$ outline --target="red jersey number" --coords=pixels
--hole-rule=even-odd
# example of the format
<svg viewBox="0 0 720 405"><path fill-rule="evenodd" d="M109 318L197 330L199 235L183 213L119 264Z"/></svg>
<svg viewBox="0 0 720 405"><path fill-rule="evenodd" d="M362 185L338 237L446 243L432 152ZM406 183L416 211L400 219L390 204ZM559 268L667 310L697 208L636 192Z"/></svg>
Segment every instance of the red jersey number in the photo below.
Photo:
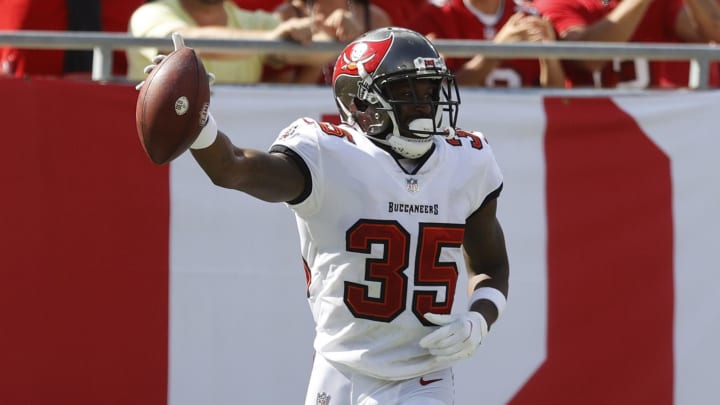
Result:
<svg viewBox="0 0 720 405"><path fill-rule="evenodd" d="M367 258L365 264L365 280L369 283L378 283L379 287L372 292L369 284L346 282L344 290L344 302L355 317L389 323L406 309L408 289L413 289L412 310L421 323L430 325L422 315L428 312L449 314L453 304L458 274L456 262L440 262L440 253L443 248L460 248L465 230L462 225L434 224L420 224L418 242L416 247L410 245L411 236L397 221L382 221L360 220L346 232L346 247L349 252L370 254L373 246L383 246L383 256L379 258ZM413 249L416 253L416 260L414 272L414 286L410 286L405 272L409 264L409 255ZM438 288L444 291L444 297L438 300ZM424 290L415 290L415 286L422 286ZM436 287L431 289L424 287Z"/></svg>
<svg viewBox="0 0 720 405"><path fill-rule="evenodd" d="M346 139L350 142L354 144L354 139L352 135L346 130L335 125L331 123L325 122L319 122L320 129L326 134Z"/></svg>
<svg viewBox="0 0 720 405"><path fill-rule="evenodd" d="M616 58L601 72L598 72L593 78L595 87L613 87L627 89L644 89L650 87L652 83L651 73L649 61L643 58L638 58L627 60Z"/></svg>
<svg viewBox="0 0 720 405"><path fill-rule="evenodd" d="M479 150L483 148L483 141L481 137L470 132L464 131L465 130L456 129L455 138L445 140L451 145L456 146L463 146L461 139L469 139L469 143L472 148Z"/></svg>

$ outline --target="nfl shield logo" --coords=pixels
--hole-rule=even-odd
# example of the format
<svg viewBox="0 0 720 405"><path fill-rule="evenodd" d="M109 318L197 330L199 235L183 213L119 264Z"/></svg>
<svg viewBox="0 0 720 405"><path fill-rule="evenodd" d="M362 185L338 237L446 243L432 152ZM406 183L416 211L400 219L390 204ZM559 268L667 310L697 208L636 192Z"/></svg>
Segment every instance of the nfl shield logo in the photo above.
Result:
<svg viewBox="0 0 720 405"><path fill-rule="evenodd" d="M331 397L326 393L324 392L320 392L322 393L318 393L317 398L316 404L319 405L329 405Z"/></svg>
<svg viewBox="0 0 720 405"><path fill-rule="evenodd" d="M417 179L409 178L406 181L407 190L412 193L419 191L419 187Z"/></svg>

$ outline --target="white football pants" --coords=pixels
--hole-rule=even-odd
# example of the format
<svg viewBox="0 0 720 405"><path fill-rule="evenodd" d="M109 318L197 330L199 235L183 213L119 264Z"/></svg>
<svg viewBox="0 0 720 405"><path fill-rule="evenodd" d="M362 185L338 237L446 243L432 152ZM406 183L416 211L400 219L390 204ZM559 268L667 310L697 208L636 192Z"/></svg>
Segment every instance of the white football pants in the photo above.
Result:
<svg viewBox="0 0 720 405"><path fill-rule="evenodd" d="M394 381L376 379L368 376L347 371L341 371L319 355L315 355L311 376L305 401L305 405L452 405L454 401L454 381L452 369L446 369L408 380Z"/></svg>

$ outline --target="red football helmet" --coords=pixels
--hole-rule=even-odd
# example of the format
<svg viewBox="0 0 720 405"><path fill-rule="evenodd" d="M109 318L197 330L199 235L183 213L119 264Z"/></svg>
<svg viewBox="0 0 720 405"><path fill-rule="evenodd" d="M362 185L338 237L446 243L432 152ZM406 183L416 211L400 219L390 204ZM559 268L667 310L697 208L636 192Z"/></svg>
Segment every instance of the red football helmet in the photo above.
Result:
<svg viewBox="0 0 720 405"><path fill-rule="evenodd" d="M451 136L454 132L460 100L457 86L453 76L448 70L444 61L429 40L415 31L396 27L387 27L370 31L349 44L337 59L332 80L336 100L342 121L351 125L358 125L367 136L382 144L389 145L394 151L407 158L419 158L431 148L433 135ZM431 80L436 89L431 100L415 98L409 100L393 98L387 87L399 81L407 81L412 89L416 80ZM400 107L409 104L429 106L432 112L431 117L413 119L408 122L400 122ZM443 126L443 115L448 112L448 122ZM414 137L402 136L401 132L412 133Z"/></svg>

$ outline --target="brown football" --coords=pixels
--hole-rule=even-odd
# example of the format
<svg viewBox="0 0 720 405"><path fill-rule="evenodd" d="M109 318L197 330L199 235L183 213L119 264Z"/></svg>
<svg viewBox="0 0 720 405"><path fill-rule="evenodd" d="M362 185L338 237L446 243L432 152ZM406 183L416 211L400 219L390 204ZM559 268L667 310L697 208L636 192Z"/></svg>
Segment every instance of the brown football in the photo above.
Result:
<svg viewBox="0 0 720 405"><path fill-rule="evenodd" d="M192 48L184 47L167 55L149 74L139 92L136 107L136 125L139 138L145 151L152 161L157 164L164 164L171 161L187 150L197 137L207 118L210 97L209 80L203 64Z"/></svg>

